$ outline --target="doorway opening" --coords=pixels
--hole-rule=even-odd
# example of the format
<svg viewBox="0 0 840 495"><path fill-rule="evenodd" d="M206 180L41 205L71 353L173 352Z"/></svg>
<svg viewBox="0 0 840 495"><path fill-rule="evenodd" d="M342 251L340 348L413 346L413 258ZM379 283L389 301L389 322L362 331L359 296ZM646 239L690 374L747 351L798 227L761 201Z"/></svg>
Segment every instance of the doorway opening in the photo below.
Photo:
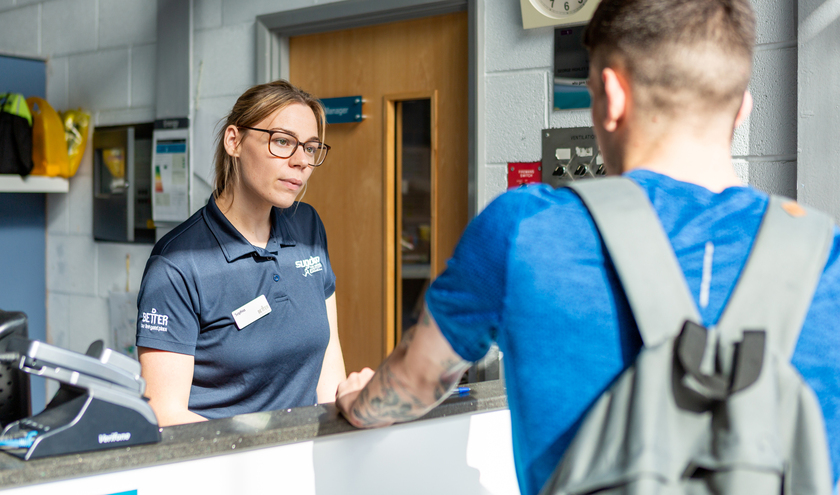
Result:
<svg viewBox="0 0 840 495"><path fill-rule="evenodd" d="M432 277L432 249L435 231L432 227L433 166L432 125L432 98L394 101L394 122L395 214L395 231L397 239L393 245L395 252L394 257L395 301L394 344L398 343L404 331L417 323L424 305L424 296Z"/></svg>

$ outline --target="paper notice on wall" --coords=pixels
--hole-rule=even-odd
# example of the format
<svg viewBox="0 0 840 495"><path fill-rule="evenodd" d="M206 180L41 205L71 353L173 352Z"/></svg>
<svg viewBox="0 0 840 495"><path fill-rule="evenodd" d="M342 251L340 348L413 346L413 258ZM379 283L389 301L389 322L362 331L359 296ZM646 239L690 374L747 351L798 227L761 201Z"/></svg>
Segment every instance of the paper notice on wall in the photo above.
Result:
<svg viewBox="0 0 840 495"><path fill-rule="evenodd" d="M189 211L187 151L186 139L156 140L152 167L153 179L152 196L154 221L170 221L179 222L185 220L188 216Z"/></svg>
<svg viewBox="0 0 840 495"><path fill-rule="evenodd" d="M137 359L136 340L137 302L138 292L111 292L108 299L109 305L109 314L111 334L112 341L108 347L121 353Z"/></svg>

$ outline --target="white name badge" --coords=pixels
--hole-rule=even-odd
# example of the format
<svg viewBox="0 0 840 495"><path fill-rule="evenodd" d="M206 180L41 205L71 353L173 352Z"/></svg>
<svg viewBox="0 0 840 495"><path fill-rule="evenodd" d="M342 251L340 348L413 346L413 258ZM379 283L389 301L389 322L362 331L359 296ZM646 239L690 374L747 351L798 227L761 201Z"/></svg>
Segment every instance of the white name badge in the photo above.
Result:
<svg viewBox="0 0 840 495"><path fill-rule="evenodd" d="M260 296L232 312L232 315L235 321L237 327L241 330L255 321L271 312L271 309L264 294Z"/></svg>

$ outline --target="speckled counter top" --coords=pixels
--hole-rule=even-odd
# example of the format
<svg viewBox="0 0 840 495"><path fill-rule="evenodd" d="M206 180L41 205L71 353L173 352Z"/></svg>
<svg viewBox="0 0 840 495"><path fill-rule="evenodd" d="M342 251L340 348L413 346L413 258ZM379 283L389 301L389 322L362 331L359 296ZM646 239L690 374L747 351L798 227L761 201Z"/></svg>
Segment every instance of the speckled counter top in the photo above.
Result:
<svg viewBox="0 0 840 495"><path fill-rule="evenodd" d="M161 428L162 439L161 443L25 461L4 453L0 453L0 489L9 488L133 469L269 447L355 431L353 427L340 415L332 404L244 415L200 423ZM469 396L450 398L418 421L461 414L502 409L507 407L503 385L499 380L470 384L471 391Z"/></svg>

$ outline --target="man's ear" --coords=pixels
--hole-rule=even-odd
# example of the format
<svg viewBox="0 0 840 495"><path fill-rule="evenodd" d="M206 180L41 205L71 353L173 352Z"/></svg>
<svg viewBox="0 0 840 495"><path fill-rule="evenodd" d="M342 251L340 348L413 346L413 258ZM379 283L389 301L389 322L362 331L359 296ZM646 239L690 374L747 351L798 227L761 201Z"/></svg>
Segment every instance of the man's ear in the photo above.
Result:
<svg viewBox="0 0 840 495"><path fill-rule="evenodd" d="M751 112L753 105L753 98L749 90L745 90L742 102L735 119L734 127L736 128L747 119Z"/></svg>
<svg viewBox="0 0 840 495"><path fill-rule="evenodd" d="M241 141L241 136L237 127L230 124L225 130L223 137L223 143L226 151L231 157L239 157L239 145Z"/></svg>
<svg viewBox="0 0 840 495"><path fill-rule="evenodd" d="M603 125L605 130L609 132L614 132L626 116L628 105L629 90L620 74L611 68L604 68L601 73L601 77L604 89L606 101L605 102L606 106Z"/></svg>

